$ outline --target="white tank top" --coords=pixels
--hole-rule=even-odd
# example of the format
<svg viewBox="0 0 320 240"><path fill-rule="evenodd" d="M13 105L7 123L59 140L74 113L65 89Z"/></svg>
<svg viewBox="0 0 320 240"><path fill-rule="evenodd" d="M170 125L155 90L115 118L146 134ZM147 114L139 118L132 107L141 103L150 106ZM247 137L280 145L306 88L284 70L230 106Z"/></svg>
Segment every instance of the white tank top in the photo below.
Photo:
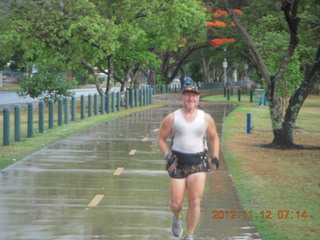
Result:
<svg viewBox="0 0 320 240"><path fill-rule="evenodd" d="M183 153L197 153L205 151L207 148L206 140L205 117L204 111L200 110L197 110L197 115L195 119L191 122L186 121L184 117L181 109L174 111L174 122L172 142L172 150L177 151Z"/></svg>

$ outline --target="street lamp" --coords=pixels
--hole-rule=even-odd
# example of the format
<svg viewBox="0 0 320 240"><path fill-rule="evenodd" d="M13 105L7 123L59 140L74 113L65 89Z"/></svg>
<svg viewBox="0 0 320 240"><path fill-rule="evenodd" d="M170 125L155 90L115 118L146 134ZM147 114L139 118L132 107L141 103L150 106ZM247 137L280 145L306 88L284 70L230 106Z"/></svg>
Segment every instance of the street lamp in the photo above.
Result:
<svg viewBox="0 0 320 240"><path fill-rule="evenodd" d="M227 77L227 70L226 72L228 64L226 58L224 58L223 66L224 70L224 87L226 87Z"/></svg>
<svg viewBox="0 0 320 240"><path fill-rule="evenodd" d="M245 75L244 80L247 81L248 79L247 72L248 68L248 64L245 64L244 67L245 71Z"/></svg>
<svg viewBox="0 0 320 240"><path fill-rule="evenodd" d="M226 87L227 79L227 70L228 64L226 58L226 53L227 49L225 47L224 52L224 60L223 64L224 72L224 87Z"/></svg>

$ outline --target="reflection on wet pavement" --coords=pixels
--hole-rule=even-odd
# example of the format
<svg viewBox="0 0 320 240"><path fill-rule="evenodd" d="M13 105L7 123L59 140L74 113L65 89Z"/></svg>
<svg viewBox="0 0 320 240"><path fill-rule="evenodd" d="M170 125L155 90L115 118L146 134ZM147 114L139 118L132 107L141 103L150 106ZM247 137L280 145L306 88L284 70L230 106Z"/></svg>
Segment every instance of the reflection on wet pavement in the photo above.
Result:
<svg viewBox="0 0 320 240"><path fill-rule="evenodd" d="M113 239L147 240L152 239L175 239L171 233L171 223L172 215L169 208L168 176L164 168L164 161L156 145L157 129L162 119L170 112L177 109L180 105L170 104L165 107L148 110L134 114L99 125L54 144L35 153L6 169L0 175L0 240L38 240L60 239L58 240ZM202 203L201 218L196 233L196 239L260 239L259 235L248 219L239 218L235 219L213 219L214 211L235 211L239 213L243 211L234 187L231 176L222 158L221 169L217 172L208 174L206 188ZM220 133L224 118L235 107L230 105L203 104L201 108L213 115Z"/></svg>

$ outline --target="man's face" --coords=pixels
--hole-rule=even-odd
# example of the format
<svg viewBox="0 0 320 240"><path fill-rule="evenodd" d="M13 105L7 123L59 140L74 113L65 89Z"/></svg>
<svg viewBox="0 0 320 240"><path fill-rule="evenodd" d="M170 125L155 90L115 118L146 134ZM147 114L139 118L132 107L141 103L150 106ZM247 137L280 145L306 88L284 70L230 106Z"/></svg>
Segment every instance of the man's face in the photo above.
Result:
<svg viewBox="0 0 320 240"><path fill-rule="evenodd" d="M197 107L199 102L200 96L200 94L192 93L185 93L181 95L181 99L183 103L183 105L186 109L191 110Z"/></svg>

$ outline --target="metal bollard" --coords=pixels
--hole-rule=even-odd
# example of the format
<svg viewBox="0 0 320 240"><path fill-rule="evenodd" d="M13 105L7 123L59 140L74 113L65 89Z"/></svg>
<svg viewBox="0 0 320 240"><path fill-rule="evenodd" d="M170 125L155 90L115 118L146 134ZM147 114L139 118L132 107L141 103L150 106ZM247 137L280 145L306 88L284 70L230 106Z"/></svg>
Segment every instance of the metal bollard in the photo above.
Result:
<svg viewBox="0 0 320 240"><path fill-rule="evenodd" d="M135 94L135 101L134 99L135 103L135 107L138 107L139 96L139 92L138 89L136 89L134 90Z"/></svg>
<svg viewBox="0 0 320 240"><path fill-rule="evenodd" d="M21 109L20 105L15 105L14 110L14 134L15 138L14 136L15 141L21 141L21 117L20 119L21 113Z"/></svg>
<svg viewBox="0 0 320 240"><path fill-rule="evenodd" d="M105 95L106 94L102 93L101 98L101 114L102 116L105 112Z"/></svg>
<svg viewBox="0 0 320 240"><path fill-rule="evenodd" d="M98 95L96 92L94 95L94 114L97 115L98 115Z"/></svg>
<svg viewBox="0 0 320 240"><path fill-rule="evenodd" d="M129 107L129 91L126 91L125 95L126 97L126 109L130 108Z"/></svg>
<svg viewBox="0 0 320 240"><path fill-rule="evenodd" d="M113 91L111 94L111 111L114 112L115 112L115 94Z"/></svg>
<svg viewBox="0 0 320 240"><path fill-rule="evenodd" d="M147 104L147 98L146 94L147 96L146 92L146 88L144 88L143 91L143 97L144 101L143 102L143 106L146 106ZM163 85L165 90L166 90L166 85ZM167 93L166 91L165 93Z"/></svg>
<svg viewBox="0 0 320 240"><path fill-rule="evenodd" d="M110 92L108 92L105 97L105 110L107 114L109 114L111 110L110 111L111 107L111 103L110 105L111 100L111 96Z"/></svg>
<svg viewBox="0 0 320 240"><path fill-rule="evenodd" d="M251 127L252 129L251 124L251 114L249 113L247 113L247 134L251 134Z"/></svg>
<svg viewBox="0 0 320 240"><path fill-rule="evenodd" d="M61 126L63 123L63 108L62 110L63 106L63 102L62 98L59 98L58 101L58 126Z"/></svg>
<svg viewBox="0 0 320 240"><path fill-rule="evenodd" d="M92 97L90 93L88 96L88 117L91 117L92 115Z"/></svg>
<svg viewBox="0 0 320 240"><path fill-rule="evenodd" d="M140 107L143 106L143 91L141 88L139 91L140 105Z"/></svg>
<svg viewBox="0 0 320 240"><path fill-rule="evenodd" d="M44 133L44 102L41 100L39 103L39 133Z"/></svg>
<svg viewBox="0 0 320 240"><path fill-rule="evenodd" d="M85 119L85 99L84 95L81 95L81 119Z"/></svg>
<svg viewBox="0 0 320 240"><path fill-rule="evenodd" d="M54 102L51 98L49 101L48 117L48 128L50 129L54 128Z"/></svg>
<svg viewBox="0 0 320 240"><path fill-rule="evenodd" d="M71 105L72 105L71 108L71 121L76 121L76 97L74 96L72 96Z"/></svg>
<svg viewBox="0 0 320 240"><path fill-rule="evenodd" d="M135 91L133 90L130 91L130 96L131 108L134 108L135 103L134 102L135 96L134 98L135 94Z"/></svg>
<svg viewBox="0 0 320 240"><path fill-rule="evenodd" d="M121 96L120 92L117 92L117 111L120 111L121 109Z"/></svg>
<svg viewBox="0 0 320 240"><path fill-rule="evenodd" d="M153 90L154 89L150 88L150 98L149 99L151 105L153 102Z"/></svg>
<svg viewBox="0 0 320 240"><path fill-rule="evenodd" d="M10 145L10 109L9 107L5 107L3 110L3 146L6 146Z"/></svg>
<svg viewBox="0 0 320 240"><path fill-rule="evenodd" d="M64 104L65 112L65 124L69 124L70 120L69 122L69 98L65 98L65 106Z"/></svg>
<svg viewBox="0 0 320 240"><path fill-rule="evenodd" d="M33 118L34 112L33 103L28 103L28 121L27 119L28 124L26 125L28 125L27 130L27 137L30 138L28 137L33 137Z"/></svg>

